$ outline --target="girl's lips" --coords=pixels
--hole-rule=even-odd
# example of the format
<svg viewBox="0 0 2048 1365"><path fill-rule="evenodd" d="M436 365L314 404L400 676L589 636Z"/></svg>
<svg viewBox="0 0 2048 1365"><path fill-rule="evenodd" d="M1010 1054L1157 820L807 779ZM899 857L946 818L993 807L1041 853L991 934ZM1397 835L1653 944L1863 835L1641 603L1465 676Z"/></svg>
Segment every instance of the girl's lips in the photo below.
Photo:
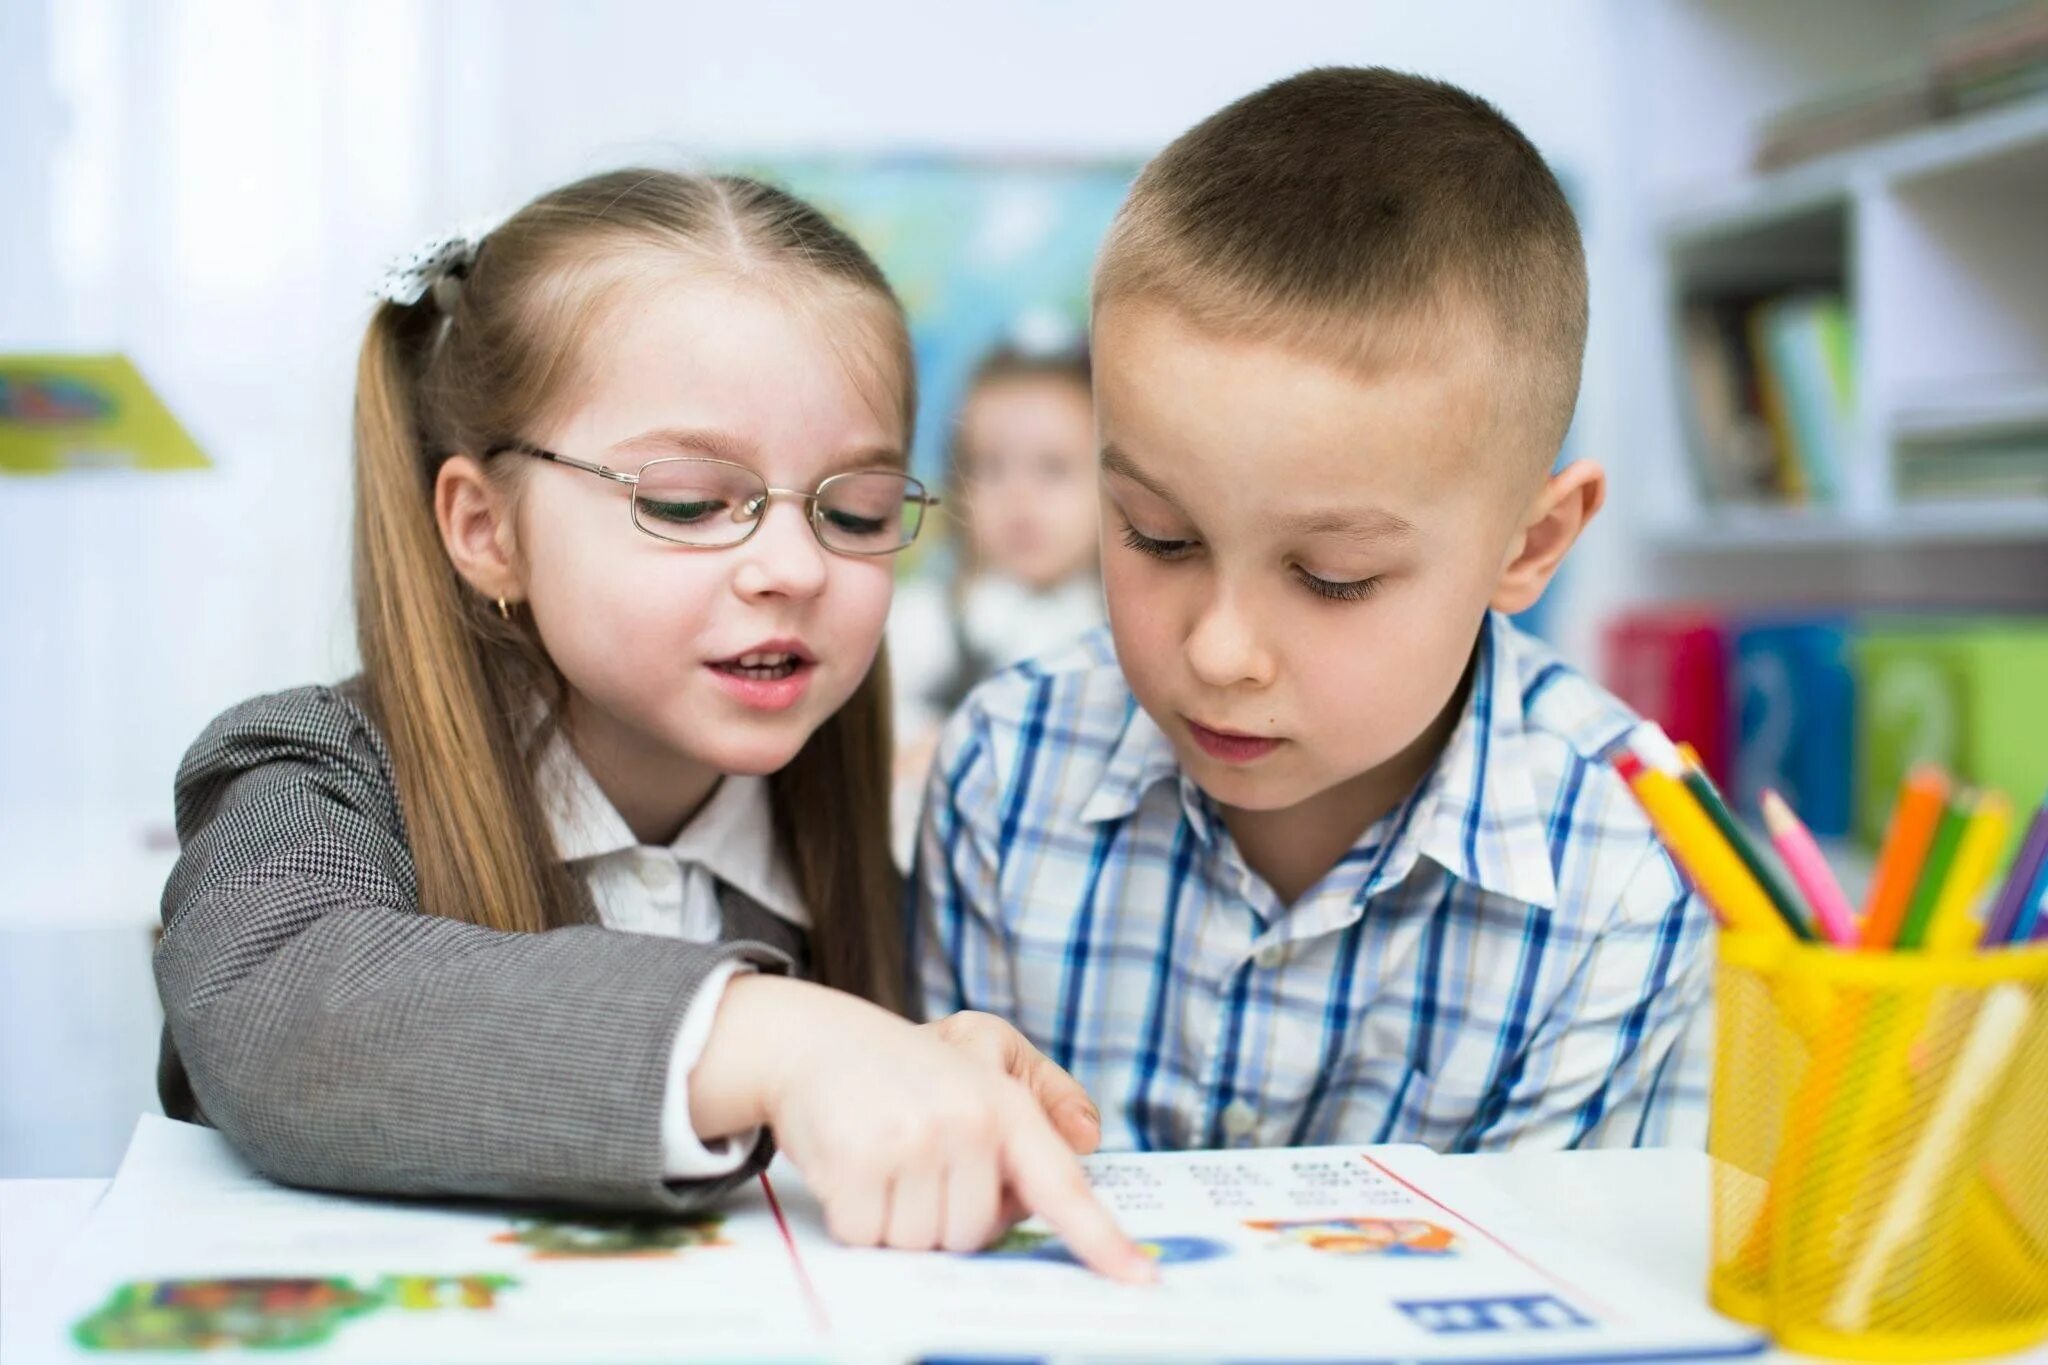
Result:
<svg viewBox="0 0 2048 1365"><path fill-rule="evenodd" d="M716 682L730 696L747 708L767 712L783 711L796 705L807 692L817 665L808 659L792 658L779 666L767 668L744 668L729 660L705 665Z"/></svg>
<svg viewBox="0 0 2048 1365"><path fill-rule="evenodd" d="M1186 719L1189 731L1196 744L1208 755L1221 761L1234 764L1248 764L1262 758L1280 746L1281 740L1214 730L1190 719Z"/></svg>

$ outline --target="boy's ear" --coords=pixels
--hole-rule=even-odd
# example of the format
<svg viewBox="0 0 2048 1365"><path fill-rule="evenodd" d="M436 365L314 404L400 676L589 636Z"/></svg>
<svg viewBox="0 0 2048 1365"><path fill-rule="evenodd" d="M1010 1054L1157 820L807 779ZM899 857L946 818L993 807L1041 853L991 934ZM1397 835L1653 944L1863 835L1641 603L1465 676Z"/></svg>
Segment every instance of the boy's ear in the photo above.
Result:
<svg viewBox="0 0 2048 1365"><path fill-rule="evenodd" d="M1539 599L1570 548L1605 501L1605 473L1595 461L1579 460L1549 477L1535 499L1528 506L1504 564L1490 605L1508 615L1525 610Z"/></svg>
<svg viewBox="0 0 2048 1365"><path fill-rule="evenodd" d="M443 461L436 476L433 502L435 518L444 547L460 576L487 599L523 600L524 592L518 561L512 502L505 490L487 476L482 465L470 456L457 454Z"/></svg>

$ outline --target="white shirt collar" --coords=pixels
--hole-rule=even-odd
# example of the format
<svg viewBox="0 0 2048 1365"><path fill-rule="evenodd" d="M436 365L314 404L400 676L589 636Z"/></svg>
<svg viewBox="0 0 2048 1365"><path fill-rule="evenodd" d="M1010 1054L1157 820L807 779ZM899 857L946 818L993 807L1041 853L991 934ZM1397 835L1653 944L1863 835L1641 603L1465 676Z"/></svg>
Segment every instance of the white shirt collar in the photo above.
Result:
<svg viewBox="0 0 2048 1365"><path fill-rule="evenodd" d="M777 852L767 781L759 776L723 776L714 791L668 847L680 865L700 867L786 921L807 929L811 919L790 868ZM600 788L564 733L553 734L535 768L539 795L562 861L576 864L641 847L638 840Z"/></svg>

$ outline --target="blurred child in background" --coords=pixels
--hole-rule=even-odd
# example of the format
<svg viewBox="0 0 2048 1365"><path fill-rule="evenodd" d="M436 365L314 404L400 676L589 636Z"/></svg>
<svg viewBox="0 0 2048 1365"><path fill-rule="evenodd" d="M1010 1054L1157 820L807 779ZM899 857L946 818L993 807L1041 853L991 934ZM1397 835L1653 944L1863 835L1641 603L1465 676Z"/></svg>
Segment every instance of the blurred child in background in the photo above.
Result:
<svg viewBox="0 0 2048 1365"><path fill-rule="evenodd" d="M1089 359L1079 339L1064 345L1005 343L988 354L970 379L955 425L945 505L960 510L951 573L901 587L889 627L898 742L896 845L907 863L910 830L939 725L975 684L1004 666L1074 640L1104 620L1098 565L1098 499Z"/></svg>

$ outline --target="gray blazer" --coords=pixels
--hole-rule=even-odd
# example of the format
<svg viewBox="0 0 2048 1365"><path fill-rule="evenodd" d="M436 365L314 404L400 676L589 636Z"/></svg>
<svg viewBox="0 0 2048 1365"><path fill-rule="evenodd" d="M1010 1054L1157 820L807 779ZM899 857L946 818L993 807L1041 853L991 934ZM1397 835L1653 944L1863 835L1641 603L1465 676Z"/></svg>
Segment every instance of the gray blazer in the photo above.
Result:
<svg viewBox="0 0 2048 1365"><path fill-rule="evenodd" d="M247 701L214 721L186 755L176 779L176 821L182 853L165 890L155 974L166 1018L158 1085L167 1115L217 1126L260 1171L290 1184L376 1193L507 1198L677 1212L707 1204L752 1177L771 1155L766 1136L743 1171L714 1181L665 1182L660 1124L673 1034L711 968L736 957L779 972L800 969L802 935L738 893L724 895L724 942L711 946L602 929L587 901L576 925L537 934L508 934L422 913L390 755L352 688L308 687Z"/></svg>

